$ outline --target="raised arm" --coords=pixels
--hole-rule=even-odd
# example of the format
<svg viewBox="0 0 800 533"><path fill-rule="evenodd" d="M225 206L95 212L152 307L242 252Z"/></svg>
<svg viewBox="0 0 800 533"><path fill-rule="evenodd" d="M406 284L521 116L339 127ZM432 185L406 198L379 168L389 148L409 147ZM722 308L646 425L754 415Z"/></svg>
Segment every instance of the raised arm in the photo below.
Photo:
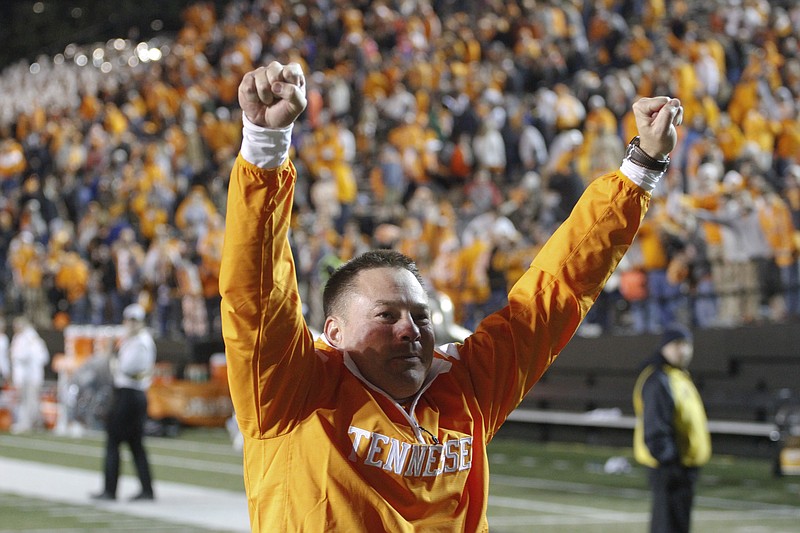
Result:
<svg viewBox="0 0 800 533"><path fill-rule="evenodd" d="M225 234L220 273L221 310L231 395L242 432L256 438L268 435L288 413L285 406L298 394L295 380L287 379L292 372L302 375L304 358L296 356L309 351L312 341L303 319L288 236L296 171L288 157L293 123L306 106L305 81L299 65L274 63L245 74L239 88L239 101L244 113L243 141L241 151L234 165L229 186Z"/></svg>
<svg viewBox="0 0 800 533"><path fill-rule="evenodd" d="M490 434L501 424L553 361L571 338L633 240L649 205L651 191L664 171L640 166L628 156L622 163L620 170L602 176L591 183L569 216L542 248L527 271L509 293L509 306L482 321L475 334L466 341L462 350L470 365L483 411L493 413L488 420ZM633 105L639 134L639 148L657 163L664 161L677 142L676 126L682 121L682 109L677 99L658 97L641 99Z"/></svg>

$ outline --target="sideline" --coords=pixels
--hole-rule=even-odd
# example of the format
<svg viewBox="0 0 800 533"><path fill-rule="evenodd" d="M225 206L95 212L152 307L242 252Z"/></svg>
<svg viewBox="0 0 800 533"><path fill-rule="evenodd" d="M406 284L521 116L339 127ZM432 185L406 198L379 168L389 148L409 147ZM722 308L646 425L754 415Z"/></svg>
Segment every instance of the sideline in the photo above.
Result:
<svg viewBox="0 0 800 533"><path fill-rule="evenodd" d="M533 409L521 407L513 411L507 418L511 421L570 426L633 429L636 421L636 417L623 415L615 409L599 409L587 412L577 412L543 409ZM773 423L765 423L719 420L708 420L709 431L713 434L762 437L776 440L779 436L778 427Z"/></svg>
<svg viewBox="0 0 800 533"><path fill-rule="evenodd" d="M164 445L150 437L146 442L148 453L148 459L151 465L161 465L176 468L182 468L210 473L216 473L234 475L242 475L242 464L236 464L170 456L162 456L157 453L159 449L165 449ZM7 435L0 435L0 445L14 448L75 455L83 457L91 457L102 461L104 450L95 446L82 443L61 442L50 440L38 440ZM172 450L182 449L187 451L191 450L206 452L201 446L190 447L192 443L186 443L190 446L181 447L181 441L172 446ZM122 447L121 456L131 461L129 449ZM232 448L227 446L225 455L230 457ZM156 484L161 484L160 480L156 480Z"/></svg>
<svg viewBox="0 0 800 533"><path fill-rule="evenodd" d="M138 481L134 476L124 475L120 477L118 495L120 499L114 502L97 502L90 499L89 495L98 490L99 478L97 473L79 469L0 457L0 491L19 495L72 504L101 508L111 512L135 516L152 518L175 524L187 525L235 533L246 533L250 531L245 493L206 488L166 481L157 481L155 487L157 500L153 502L131 502L125 501L138 491Z"/></svg>

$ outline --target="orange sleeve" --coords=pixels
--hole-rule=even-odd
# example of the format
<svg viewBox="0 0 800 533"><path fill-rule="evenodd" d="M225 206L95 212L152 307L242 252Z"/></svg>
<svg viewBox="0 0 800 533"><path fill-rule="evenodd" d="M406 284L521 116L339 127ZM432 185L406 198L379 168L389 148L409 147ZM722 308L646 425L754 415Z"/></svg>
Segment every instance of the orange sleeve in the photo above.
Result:
<svg viewBox="0 0 800 533"><path fill-rule="evenodd" d="M568 218L541 249L526 272L510 291L509 306L483 320L473 335L465 341L460 353L469 366L478 400L485 415L486 433L491 436L555 359L573 335L616 266L631 244L649 204L650 194L634 184L618 171L604 175L590 184Z"/></svg>
<svg viewBox="0 0 800 533"><path fill-rule="evenodd" d="M289 426L302 418L299 411L307 402L307 395L316 386L312 374L317 375L320 382L323 373L319 360L314 354L313 339L304 321L296 281L295 268L288 239L288 233L296 172L290 160L275 169L263 170L245 161L240 154L234 165L229 186L225 233L220 271L221 312L231 394L238 422L243 433L252 438L264 438L290 431ZM307 387L298 387L298 376L302 378Z"/></svg>

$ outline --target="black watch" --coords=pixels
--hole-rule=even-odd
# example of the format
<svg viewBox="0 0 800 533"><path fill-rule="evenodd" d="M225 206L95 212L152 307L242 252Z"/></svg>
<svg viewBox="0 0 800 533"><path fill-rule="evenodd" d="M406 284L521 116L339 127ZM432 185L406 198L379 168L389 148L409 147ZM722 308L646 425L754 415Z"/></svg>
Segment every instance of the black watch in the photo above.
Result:
<svg viewBox="0 0 800 533"><path fill-rule="evenodd" d="M635 135L631 140L627 148L625 158L637 165L646 169L661 172L666 172L669 167L670 161L668 154L665 159L661 160L656 159L647 154L640 146L640 137Z"/></svg>

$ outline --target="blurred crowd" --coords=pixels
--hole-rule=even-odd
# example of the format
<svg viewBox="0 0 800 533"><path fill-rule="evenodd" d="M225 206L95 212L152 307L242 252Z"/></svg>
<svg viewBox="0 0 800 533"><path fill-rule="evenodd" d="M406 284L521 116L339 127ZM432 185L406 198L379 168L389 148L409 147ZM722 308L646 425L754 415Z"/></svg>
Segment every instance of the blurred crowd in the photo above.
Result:
<svg viewBox="0 0 800 533"><path fill-rule="evenodd" d="M292 242L309 324L321 326L321 288L333 267L370 247L394 247L416 259L432 290L450 300L455 321L468 328L505 303L506 292L531 261L539 246L562 222L589 181L618 167L635 128L629 107L639 96L670 95L681 98L686 114L669 172L659 185L635 246L608 284L582 330L585 334L656 332L677 318L705 328L794 319L800 315L798 256L800 206L800 5L791 0L553 0L231 1L221 8L203 1L186 8L180 32L141 43L121 38L90 46L69 45L62 54L10 65L0 76L0 307L7 316L25 315L40 328L121 322L122 308L135 301L147 307L156 336L202 340L219 336L218 274L228 173L240 145L241 119L236 93L242 74L273 59L299 62L307 74L309 106L294 130L293 160L298 168Z"/></svg>

